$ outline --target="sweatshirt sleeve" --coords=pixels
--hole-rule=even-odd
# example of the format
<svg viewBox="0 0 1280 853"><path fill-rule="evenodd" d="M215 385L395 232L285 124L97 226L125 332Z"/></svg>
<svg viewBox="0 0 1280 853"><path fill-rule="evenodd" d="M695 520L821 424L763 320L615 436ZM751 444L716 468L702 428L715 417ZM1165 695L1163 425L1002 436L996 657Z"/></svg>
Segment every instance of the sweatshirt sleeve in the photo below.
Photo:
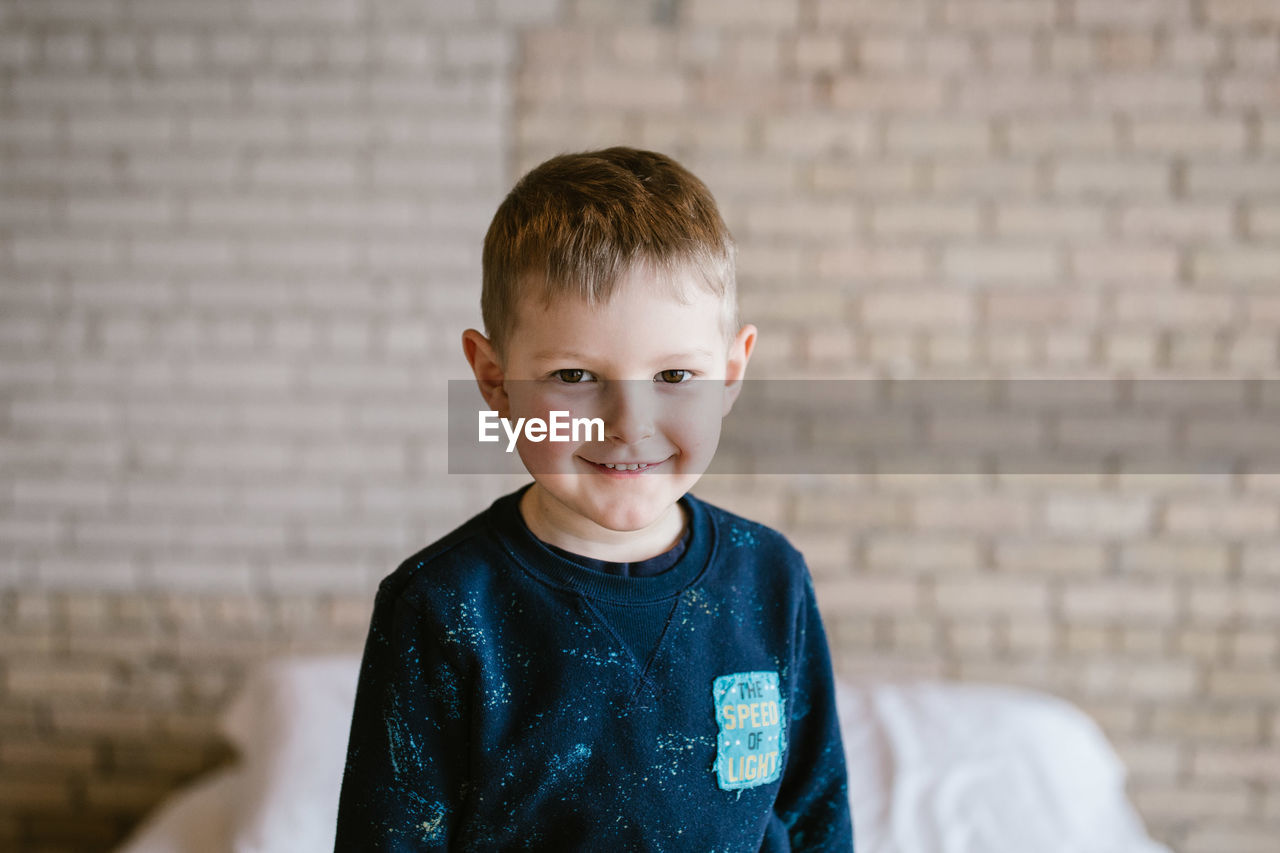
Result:
<svg viewBox="0 0 1280 853"><path fill-rule="evenodd" d="M804 569L805 592L796 630L795 678L788 717L788 754L774 812L790 843L785 849L829 853L853 853L853 837L844 753L839 724L830 654L808 571Z"/></svg>
<svg viewBox="0 0 1280 853"><path fill-rule="evenodd" d="M459 664L447 654L438 622L383 588L376 599L359 678L338 812L335 850L350 853L361 851L442 851L450 847L466 792L467 738Z"/></svg>

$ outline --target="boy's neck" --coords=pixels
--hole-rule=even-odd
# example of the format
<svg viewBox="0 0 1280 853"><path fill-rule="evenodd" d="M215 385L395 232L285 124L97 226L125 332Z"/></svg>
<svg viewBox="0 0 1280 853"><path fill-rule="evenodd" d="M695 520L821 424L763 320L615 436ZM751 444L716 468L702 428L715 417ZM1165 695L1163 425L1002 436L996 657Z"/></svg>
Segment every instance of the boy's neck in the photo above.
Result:
<svg viewBox="0 0 1280 853"><path fill-rule="evenodd" d="M532 534L545 543L580 556L608 562L636 562L660 555L674 547L682 537L687 523L685 510L678 502L648 527L633 531L617 531L607 529L574 515L543 491L536 482L521 497L519 511Z"/></svg>

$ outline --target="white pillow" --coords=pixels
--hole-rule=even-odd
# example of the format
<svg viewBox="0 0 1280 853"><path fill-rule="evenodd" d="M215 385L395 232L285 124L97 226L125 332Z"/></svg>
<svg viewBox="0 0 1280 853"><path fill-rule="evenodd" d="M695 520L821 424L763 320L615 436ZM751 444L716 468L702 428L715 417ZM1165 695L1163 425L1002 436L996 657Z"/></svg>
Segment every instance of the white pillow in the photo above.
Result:
<svg viewBox="0 0 1280 853"><path fill-rule="evenodd" d="M1125 769L1096 724L1077 708L1048 694L979 684L839 684L838 699L858 853L1170 853L1150 839L1125 794Z"/></svg>
<svg viewBox="0 0 1280 853"><path fill-rule="evenodd" d="M231 849L237 853L310 853L333 849L338 802L360 661L356 656L273 661L254 673L222 719L222 731L243 755L243 780L235 796Z"/></svg>

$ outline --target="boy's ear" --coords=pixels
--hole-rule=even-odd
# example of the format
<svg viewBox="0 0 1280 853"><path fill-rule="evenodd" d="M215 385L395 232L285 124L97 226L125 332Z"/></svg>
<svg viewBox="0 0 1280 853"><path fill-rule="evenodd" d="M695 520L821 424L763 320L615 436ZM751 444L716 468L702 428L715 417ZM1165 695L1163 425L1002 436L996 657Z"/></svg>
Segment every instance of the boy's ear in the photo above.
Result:
<svg viewBox="0 0 1280 853"><path fill-rule="evenodd" d="M728 415L741 391L747 365L754 348L757 337L757 330L754 325L748 324L741 328L729 346L726 372L724 402L722 416Z"/></svg>
<svg viewBox="0 0 1280 853"><path fill-rule="evenodd" d="M483 335L475 329L467 329L462 336L462 343L464 354L471 367L481 394L490 409L498 412L500 417L505 417L509 414L508 407L508 399L504 384L505 376L501 361L492 343Z"/></svg>

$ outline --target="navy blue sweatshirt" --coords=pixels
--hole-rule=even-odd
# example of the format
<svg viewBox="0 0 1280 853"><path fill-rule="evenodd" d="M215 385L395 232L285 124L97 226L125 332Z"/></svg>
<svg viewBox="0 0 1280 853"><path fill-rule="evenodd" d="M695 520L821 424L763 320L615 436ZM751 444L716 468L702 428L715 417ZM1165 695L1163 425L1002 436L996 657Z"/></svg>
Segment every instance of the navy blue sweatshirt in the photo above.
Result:
<svg viewBox="0 0 1280 853"><path fill-rule="evenodd" d="M778 533L686 495L682 500L690 522L687 543L673 566L658 574L626 577L594 570L552 550L530 533L518 510L520 491L497 500L490 508L404 562L379 588L359 679L338 817L336 851L510 850L581 851L853 851L852 830L829 652L804 559Z"/></svg>

